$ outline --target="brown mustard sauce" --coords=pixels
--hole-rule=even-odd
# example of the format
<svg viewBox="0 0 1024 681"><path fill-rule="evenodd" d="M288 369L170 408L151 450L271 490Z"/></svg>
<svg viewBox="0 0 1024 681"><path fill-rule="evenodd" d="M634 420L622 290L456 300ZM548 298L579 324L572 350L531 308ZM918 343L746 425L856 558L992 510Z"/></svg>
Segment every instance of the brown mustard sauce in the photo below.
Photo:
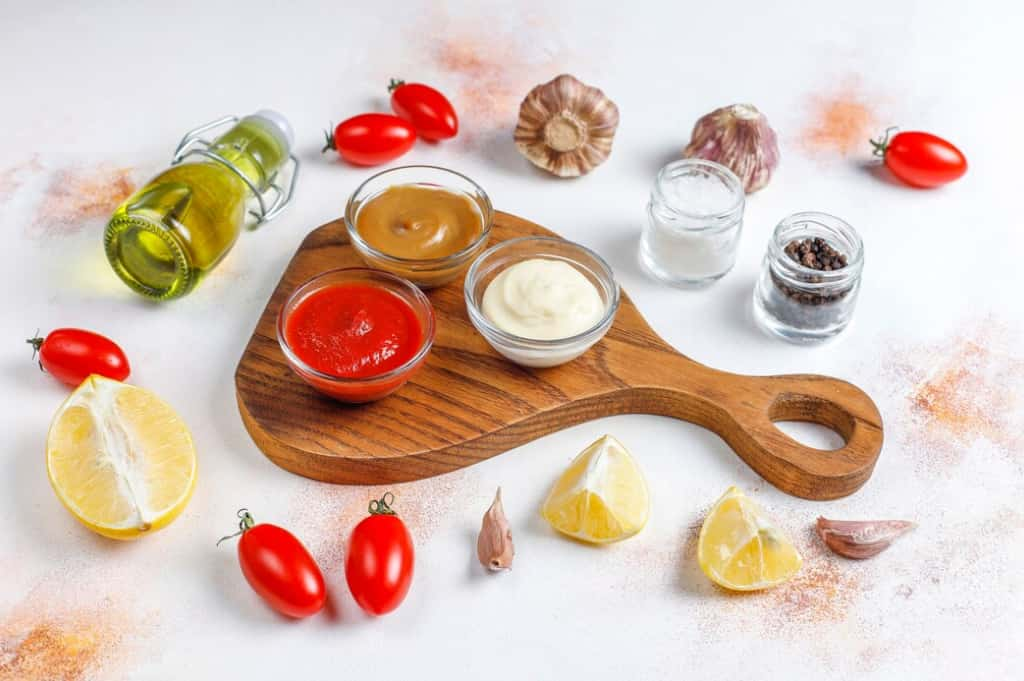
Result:
<svg viewBox="0 0 1024 681"><path fill-rule="evenodd" d="M356 219L356 230L365 242L377 250L393 257L422 260L446 257L467 247L477 239L483 230L483 219L477 203L468 195L457 191L414 184L404 184L390 187L369 199L359 209Z"/></svg>

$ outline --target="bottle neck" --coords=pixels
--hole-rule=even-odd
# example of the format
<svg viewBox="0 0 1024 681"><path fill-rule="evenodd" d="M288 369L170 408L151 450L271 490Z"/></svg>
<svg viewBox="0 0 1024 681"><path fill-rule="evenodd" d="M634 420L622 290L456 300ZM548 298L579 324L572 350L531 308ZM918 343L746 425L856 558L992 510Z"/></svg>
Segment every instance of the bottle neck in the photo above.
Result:
<svg viewBox="0 0 1024 681"><path fill-rule="evenodd" d="M209 149L232 164L262 193L268 188L275 174L282 166L288 158L288 148L265 120L248 116L240 121L212 144Z"/></svg>

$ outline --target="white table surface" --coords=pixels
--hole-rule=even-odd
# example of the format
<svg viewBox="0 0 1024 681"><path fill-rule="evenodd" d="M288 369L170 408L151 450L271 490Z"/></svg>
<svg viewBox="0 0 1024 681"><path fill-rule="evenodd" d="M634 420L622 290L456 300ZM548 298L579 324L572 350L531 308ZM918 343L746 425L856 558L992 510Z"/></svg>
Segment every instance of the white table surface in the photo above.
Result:
<svg viewBox="0 0 1024 681"><path fill-rule="evenodd" d="M4 233L0 516L0 680L376 678L552 679L777 678L1007 678L1016 675L1024 638L1024 449L1022 445L1024 226L1020 220L1022 11L1016 2L983 8L958 2L774 3L520 3L482 9L471 3L248 2L233 8L189 0L175 3L4 3L0 27L0 225ZM234 398L233 369L270 292L305 233L340 214L348 194L368 173L319 154L322 127L365 110L387 110L385 85L392 75L432 83L452 96L464 130L452 143L416 146L401 162L441 164L467 173L489 190L497 207L543 224L602 253L655 330L688 355L713 366L749 373L817 372L849 379L873 395L885 419L886 443L872 480L853 496L826 504L781 494L744 465L718 437L694 425L645 415L603 419L551 435L459 473L393 488L416 541L416 577L399 611L376 621L362 616L347 591L342 570L345 537L379 488L330 487L283 472L262 456L241 425ZM192 503L169 529L131 544L114 543L91 534L64 511L48 487L42 454L50 417L68 391L35 368L22 338L59 326L91 327L117 340L131 357L134 383L152 389L182 413L199 447L200 477ZM293 120L304 165L296 202L278 221L241 238L230 258L190 297L170 304L148 305L119 283L102 258L101 233L122 181L138 184L163 167L183 132L211 118L274 106ZM658 168L678 154L699 114L739 100L761 107L779 133L783 161L770 186L749 199L737 266L723 281L700 293L672 290L644 277L635 260L648 189ZM800 209L829 211L853 223L867 242L864 285L853 327L824 347L799 348L765 337L752 324L748 303L768 237L777 220ZM557 537L537 516L548 487L572 457L606 431L629 445L651 482L652 518L641 535L617 545L595 549ZM536 172L510 141L519 101L532 86L565 71L602 88L621 108L621 124L610 161L582 180L564 181ZM731 596L713 587L696 566L693 536L707 508L732 483L754 495L791 532L805 557L804 571L789 585L756 595ZM241 578L233 547L214 547L242 506L297 533L320 560L339 612L286 622L261 603ZM894 184L872 166L866 138L890 125L934 131L962 146L972 166L963 180L934 192ZM809 529L819 514L841 518L908 518L921 527L874 560L854 563L825 553ZM512 572L486 576L473 557L480 517L501 484L518 551ZM820 128L824 108L843 101L854 128L831 142ZM806 427L800 436L819 444L828 438Z"/></svg>

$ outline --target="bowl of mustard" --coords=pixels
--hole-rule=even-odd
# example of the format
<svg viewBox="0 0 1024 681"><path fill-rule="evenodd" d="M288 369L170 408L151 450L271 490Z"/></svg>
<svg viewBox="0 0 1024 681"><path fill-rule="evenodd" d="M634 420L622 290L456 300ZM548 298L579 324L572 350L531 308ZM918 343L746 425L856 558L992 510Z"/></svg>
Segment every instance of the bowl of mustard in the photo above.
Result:
<svg viewBox="0 0 1024 681"><path fill-rule="evenodd" d="M489 198L482 188L466 176L445 168L421 165L396 167L374 175L361 184L351 196L346 207L345 222L351 243L369 266L396 274L423 288L437 287L458 278L486 245L492 227L494 212Z"/></svg>

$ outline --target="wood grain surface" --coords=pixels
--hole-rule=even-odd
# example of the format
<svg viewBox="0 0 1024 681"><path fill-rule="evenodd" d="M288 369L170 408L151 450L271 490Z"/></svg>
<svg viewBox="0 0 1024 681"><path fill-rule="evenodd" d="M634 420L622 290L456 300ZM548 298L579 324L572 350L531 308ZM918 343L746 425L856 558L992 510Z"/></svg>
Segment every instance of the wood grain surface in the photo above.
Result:
<svg viewBox="0 0 1024 681"><path fill-rule="evenodd" d="M312 231L300 246L267 305L235 371L236 393L243 422L259 448L276 464L294 473L331 483L378 484L421 479L468 466L549 433L598 417L629 413L657 414L685 420L707 427L723 438L747 464L782 491L808 499L830 499L848 495L867 482L883 445L882 421L876 406L864 392L848 382L816 375L746 376L715 370L683 356L656 335L624 292L616 321L605 338L581 357L565 365L547 369L523 369L499 356L475 330L466 313L461 279L428 293L436 312L438 327L433 350L423 368L398 392L370 405L347 406L316 393L290 370L276 340L276 319L280 306L297 286L326 269L364 265L348 241L343 221L337 220ZM775 426L774 421L808 421L825 425L841 435L846 445L834 451L817 450L793 440ZM553 235L550 231L513 215L497 212L491 243L524 235Z"/></svg>

